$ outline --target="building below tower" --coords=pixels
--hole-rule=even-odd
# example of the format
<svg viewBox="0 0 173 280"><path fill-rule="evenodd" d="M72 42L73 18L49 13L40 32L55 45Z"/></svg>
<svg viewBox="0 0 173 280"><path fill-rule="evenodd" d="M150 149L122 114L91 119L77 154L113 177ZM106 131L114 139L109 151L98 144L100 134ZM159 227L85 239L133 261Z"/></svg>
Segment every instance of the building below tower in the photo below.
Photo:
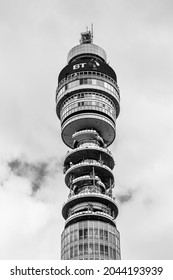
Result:
<svg viewBox="0 0 173 280"><path fill-rule="evenodd" d="M118 214L118 210L115 199L112 194L112 190L114 186L114 176L112 171L115 166L113 156L107 147L114 141L116 134L116 118L118 117L120 108L119 105L120 98L116 75L114 71L106 62L106 54L104 50L92 42L92 32L88 31L81 34L80 44L71 49L68 55L68 62L67 66L63 68L58 77L58 85L56 93L56 112L61 122L62 136L63 141L70 149L65 158L64 163L65 184L69 189L69 195L67 200L62 209L62 214L65 220L65 227L61 237L61 259L67 260L70 259L79 260L90 259L120 259L120 236L116 226L115 220Z"/></svg>

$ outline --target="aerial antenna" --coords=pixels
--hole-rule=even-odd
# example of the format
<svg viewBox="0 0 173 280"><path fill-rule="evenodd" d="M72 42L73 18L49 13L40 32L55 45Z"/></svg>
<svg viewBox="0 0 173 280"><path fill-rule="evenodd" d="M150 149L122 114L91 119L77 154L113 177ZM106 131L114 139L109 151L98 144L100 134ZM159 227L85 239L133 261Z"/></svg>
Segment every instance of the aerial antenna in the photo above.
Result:
<svg viewBox="0 0 173 280"><path fill-rule="evenodd" d="M91 43L93 43L93 22L91 25Z"/></svg>
<svg viewBox="0 0 173 280"><path fill-rule="evenodd" d="M88 44L93 42L93 24L91 24L91 31L88 30L88 26L86 26L86 32L82 32L81 35L80 44Z"/></svg>

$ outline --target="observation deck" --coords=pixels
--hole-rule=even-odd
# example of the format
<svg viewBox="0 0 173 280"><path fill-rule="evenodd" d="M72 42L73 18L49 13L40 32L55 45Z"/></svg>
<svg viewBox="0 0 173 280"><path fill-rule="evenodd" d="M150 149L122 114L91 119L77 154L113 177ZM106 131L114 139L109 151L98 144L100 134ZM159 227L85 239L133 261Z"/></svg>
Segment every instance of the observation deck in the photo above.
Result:
<svg viewBox="0 0 173 280"><path fill-rule="evenodd" d="M93 207L92 211L94 211L94 202L101 203L104 205L105 205L105 211L108 204L109 206L114 212L114 219L117 217L118 213L118 209L114 198L109 196L105 194L89 192L85 192L77 195L73 195L68 199L66 203L64 203L62 210L62 214L65 220L66 218L67 220L69 209L73 207L79 203L86 202L88 203L88 201L92 203ZM86 205L87 207L89 206L87 205Z"/></svg>
<svg viewBox="0 0 173 280"><path fill-rule="evenodd" d="M75 178L85 175L90 174L93 172L93 168L96 175L98 175L101 180L104 184L107 189L110 187L110 182L114 182L114 177L112 172L110 168L109 167L94 160L87 160L89 161L84 161L74 165L72 164L70 168L68 169L67 170L65 174L65 182L68 187L70 187L70 185L71 175L74 179Z"/></svg>
<svg viewBox="0 0 173 280"><path fill-rule="evenodd" d="M109 151L108 149L97 146L92 145L86 146L82 146L81 144L81 146L75 149L68 152L65 158L64 165L67 169L71 162L74 164L78 164L77 163L87 159L93 159L107 166L112 170L113 169L115 164L114 161L113 157Z"/></svg>
<svg viewBox="0 0 173 280"><path fill-rule="evenodd" d="M90 210L85 210L87 211L82 211L78 213L76 213L67 218L65 222L65 228L71 224L74 223L81 221L86 220L88 219L101 221L109 223L115 226L116 226L116 224L113 217L110 215L106 213L99 211L93 212Z"/></svg>

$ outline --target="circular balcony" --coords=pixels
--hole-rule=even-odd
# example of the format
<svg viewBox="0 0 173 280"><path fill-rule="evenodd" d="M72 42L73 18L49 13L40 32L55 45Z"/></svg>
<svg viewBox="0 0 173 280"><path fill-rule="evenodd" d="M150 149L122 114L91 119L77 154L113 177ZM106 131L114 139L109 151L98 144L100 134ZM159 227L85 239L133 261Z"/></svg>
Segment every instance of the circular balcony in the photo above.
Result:
<svg viewBox="0 0 173 280"><path fill-rule="evenodd" d="M108 146L114 141L115 137L115 123L109 119L109 118L103 115L96 113L95 114L93 110L93 113L80 112L76 115L74 116L70 116L62 125L62 138L65 144L71 148L73 148L73 141L72 136L75 132L86 129L95 129L103 139L106 145Z"/></svg>
<svg viewBox="0 0 173 280"><path fill-rule="evenodd" d="M93 160L89 160L87 161L81 162L77 164L71 166L66 172L65 178L65 182L68 187L70 186L70 177L73 176L73 179L86 175L91 175L89 174L93 173L93 169L96 176L99 176L100 179L104 184L107 189L111 187L109 186L114 182L114 178L113 174L111 170L108 166L101 164L100 163Z"/></svg>
<svg viewBox="0 0 173 280"><path fill-rule="evenodd" d="M102 222L106 222L111 224L116 227L116 224L113 217L110 215L106 213L99 211L94 212L90 211L81 211L83 212L76 213L72 215L68 218L66 219L65 224L65 228L71 224L79 221L88 220L101 220Z"/></svg>
<svg viewBox="0 0 173 280"><path fill-rule="evenodd" d="M76 192L76 190L79 190L80 192L80 188L84 186L99 186L103 192L104 190L105 192L105 186L103 182L101 182L100 178L98 176L84 175L86 176L81 176L76 178L72 180L72 187L74 192Z"/></svg>
<svg viewBox="0 0 173 280"><path fill-rule="evenodd" d="M90 143L92 141L94 141L95 145L97 142L97 145L102 146L100 147L104 146L104 142L103 140L95 130L91 129L84 129L86 130L82 130L77 132L72 135L72 137L76 143L77 142L79 145L84 142L83 141Z"/></svg>
<svg viewBox="0 0 173 280"><path fill-rule="evenodd" d="M107 166L111 169L113 169L115 164L114 161L114 160L111 154L108 150L109 149L102 148L98 146L94 145L89 145L88 147L84 146L85 147L81 147L81 146L69 152L68 153L65 158L64 165L65 166L69 166L70 162L74 162L72 163L75 164L83 160L88 159L93 159L98 161L100 160Z"/></svg>
<svg viewBox="0 0 173 280"><path fill-rule="evenodd" d="M104 194L87 192L80 194L71 196L63 206L62 210L62 214L65 220L68 218L68 210L77 204L83 202L88 202L86 201L93 202L99 202L109 206L111 209L115 214L114 218L115 220L118 214L118 208L115 201L112 197L109 196Z"/></svg>

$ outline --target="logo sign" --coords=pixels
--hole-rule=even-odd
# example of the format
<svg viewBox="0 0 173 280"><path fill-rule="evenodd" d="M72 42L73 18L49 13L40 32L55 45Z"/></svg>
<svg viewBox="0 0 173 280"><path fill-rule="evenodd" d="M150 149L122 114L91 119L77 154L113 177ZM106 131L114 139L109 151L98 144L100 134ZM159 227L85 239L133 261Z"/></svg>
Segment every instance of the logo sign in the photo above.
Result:
<svg viewBox="0 0 173 280"><path fill-rule="evenodd" d="M81 63L73 65L73 70L76 70L81 68L85 68L85 66L88 66L90 68L96 68L101 65L100 64L98 61L97 61L93 59L92 58L89 62Z"/></svg>
<svg viewBox="0 0 173 280"><path fill-rule="evenodd" d="M73 65L73 70L79 69L80 68L84 68L85 64L88 64L86 63L81 63Z"/></svg>

